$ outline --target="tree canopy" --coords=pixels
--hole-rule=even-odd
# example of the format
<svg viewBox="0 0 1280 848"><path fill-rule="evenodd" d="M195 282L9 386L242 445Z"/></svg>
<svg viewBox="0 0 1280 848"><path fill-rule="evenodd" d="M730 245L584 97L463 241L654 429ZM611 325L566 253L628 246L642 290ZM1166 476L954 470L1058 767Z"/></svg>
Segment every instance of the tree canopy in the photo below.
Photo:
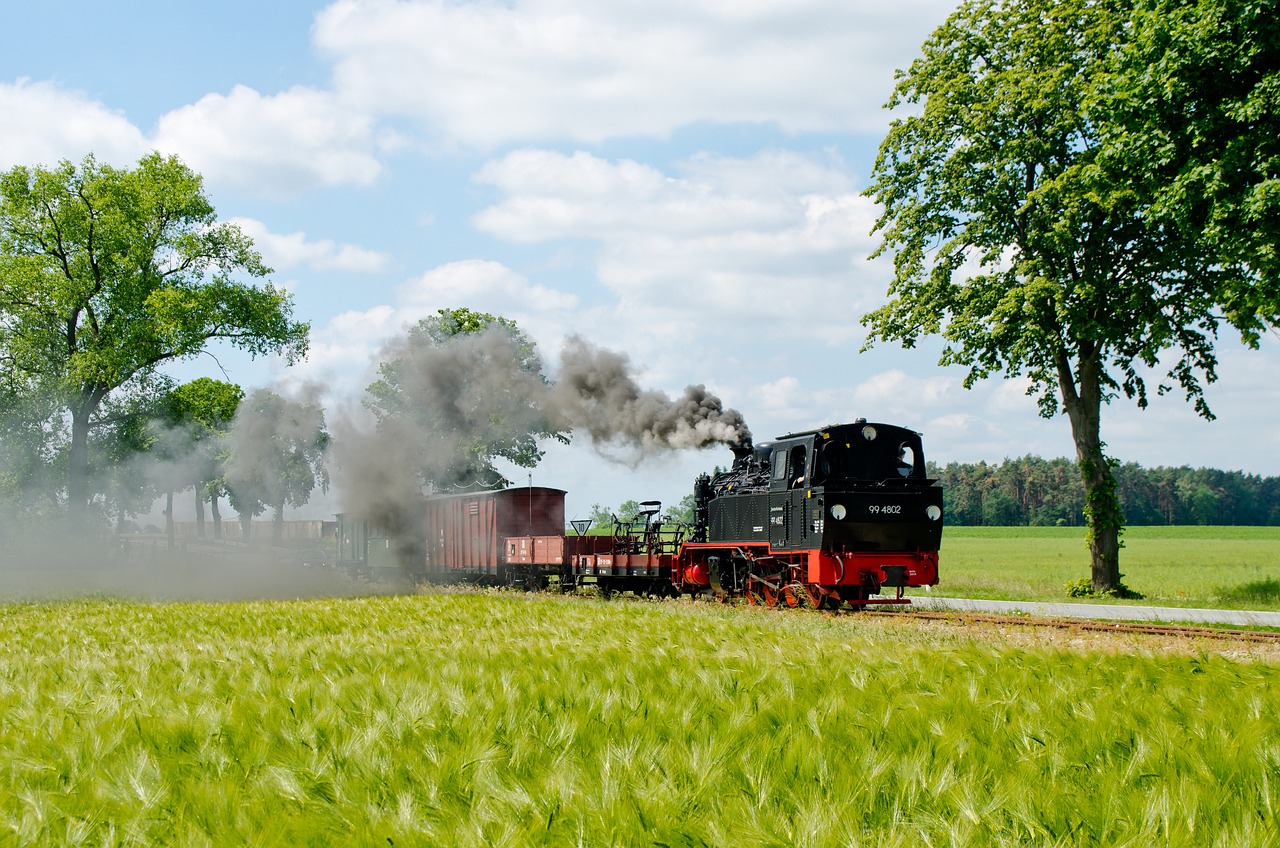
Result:
<svg viewBox="0 0 1280 848"><path fill-rule="evenodd" d="M441 310L411 327L405 337L389 349L387 359L379 366L379 379L367 387L364 404L376 417L380 431L410 445L421 483L436 489L497 488L510 484L495 462L502 459L520 468L533 468L543 457L541 441L550 437L567 443L567 435L538 406L548 381L535 345L511 319L461 308Z"/></svg>
<svg viewBox="0 0 1280 848"><path fill-rule="evenodd" d="M940 363L967 366L966 386L994 374L1027 378L1045 416L1066 411L1084 481L1095 589L1118 588L1119 534L1123 521L1101 435L1101 406L1121 392L1146 407L1153 372L1160 394L1177 385L1206 417L1204 384L1216 379L1214 343L1221 325L1233 326L1249 346L1280 321L1280 288L1275 261L1275 219L1244 237L1226 233L1228 222L1255 222L1261 210L1274 210L1280 179L1274 156L1255 165L1225 158L1272 145L1280 134L1276 66L1268 14L1232 29L1241 45L1210 31L1214 20L1243 21L1244 3L1178 4L1140 0L969 0L932 34L909 69L901 73L888 107L909 106L915 113L896 119L881 145L868 193L882 205L880 251L893 253L894 275L888 304L864 317L869 344L890 339L910 347L924 335L939 334L945 342ZM1241 62L1254 65L1251 73L1233 73ZM1230 79L1220 92L1209 79Z"/></svg>
<svg viewBox="0 0 1280 848"><path fill-rule="evenodd" d="M269 284L253 285L242 279L265 277L269 272L249 239L233 224L219 223L198 176L177 159L152 152L130 169L114 168L88 156L78 165L65 160L53 168L20 166L0 174L0 362L22 392L54 398L70 421L65 490L73 524L83 521L90 492L90 432L103 425L103 403L115 393L147 386L162 363L195 357L216 339L255 355L282 353L291 361L306 352L308 325L291 320L291 296Z"/></svg>

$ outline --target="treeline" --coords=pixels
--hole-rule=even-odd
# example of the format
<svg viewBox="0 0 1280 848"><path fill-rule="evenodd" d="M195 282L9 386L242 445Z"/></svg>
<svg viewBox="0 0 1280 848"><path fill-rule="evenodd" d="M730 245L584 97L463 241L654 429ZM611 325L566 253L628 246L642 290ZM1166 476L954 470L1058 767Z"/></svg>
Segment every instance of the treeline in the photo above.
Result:
<svg viewBox="0 0 1280 848"><path fill-rule="evenodd" d="M1085 489L1075 462L1065 459L1044 460L1033 455L994 464L951 463L943 467L930 462L929 473L943 485L947 523L968 526L1084 526ZM1184 467L1146 469L1135 463L1127 463L1113 467L1123 512L1129 525L1280 525L1280 477L1267 477L1235 471Z"/></svg>

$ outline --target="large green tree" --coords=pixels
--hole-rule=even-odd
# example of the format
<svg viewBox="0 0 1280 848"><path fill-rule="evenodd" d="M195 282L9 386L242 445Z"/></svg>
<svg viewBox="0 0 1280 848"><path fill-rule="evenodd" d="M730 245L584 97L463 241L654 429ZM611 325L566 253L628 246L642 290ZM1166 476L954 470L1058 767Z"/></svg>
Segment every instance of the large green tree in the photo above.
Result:
<svg viewBox="0 0 1280 848"><path fill-rule="evenodd" d="M1273 3L1181 3L1148 0L985 0L964 3L924 44L921 55L899 78L888 107L908 106L912 114L896 119L880 148L868 193L882 205L880 251L893 253L895 271L888 304L864 317L869 344L892 339L909 347L928 334L945 339L941 363L967 366L966 386L994 374L1027 377L1046 417L1066 411L1086 489L1093 586L1098 592L1119 588L1119 538L1123 520L1101 434L1101 407L1121 392L1146 407L1149 378L1161 394L1177 385L1207 418L1203 384L1216 379L1214 345L1220 326L1232 325L1251 346L1280 319L1280 281L1275 260L1278 116ZM1219 33L1215 21L1237 21L1248 12L1250 23ZM1270 157L1254 163L1247 151L1271 150ZM1246 236L1230 230L1245 225L1255 227Z"/></svg>
<svg viewBox="0 0 1280 848"><path fill-rule="evenodd" d="M543 457L540 441L551 437L567 444L568 436L540 409L548 383L536 346L510 319L464 308L444 309L412 326L402 340L392 346L379 369L379 379L367 387L364 404L377 418L379 430L411 444L420 483L434 489L496 488L510 484L494 462L500 458L522 468L533 468Z"/></svg>
<svg viewBox="0 0 1280 848"><path fill-rule="evenodd" d="M72 525L82 525L87 513L91 480L90 432L100 425L99 413L112 393L145 383L163 363L197 356L215 339L257 355L279 352L292 359L305 353L308 325L293 321L290 295L270 285L245 282L269 274L249 239L233 224L219 223L198 176L177 159L152 152L130 169L114 168L88 156L78 165L65 161L54 167L17 167L0 174L0 354L6 366L55 394L70 424L65 491Z"/></svg>

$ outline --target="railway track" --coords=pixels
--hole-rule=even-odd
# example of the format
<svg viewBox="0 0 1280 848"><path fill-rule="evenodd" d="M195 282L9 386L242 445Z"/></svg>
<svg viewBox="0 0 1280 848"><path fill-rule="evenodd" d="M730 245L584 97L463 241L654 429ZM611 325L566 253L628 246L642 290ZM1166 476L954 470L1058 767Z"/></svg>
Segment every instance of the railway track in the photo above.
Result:
<svg viewBox="0 0 1280 848"><path fill-rule="evenodd" d="M907 609L869 610L870 615L895 616L909 616L916 619L947 621L964 624L988 624L1037 627L1084 631L1122 632L1194 638L1209 638L1267 643L1280 643L1280 630L1253 630L1140 622L1128 622L1021 615L999 615L964 612L940 612Z"/></svg>

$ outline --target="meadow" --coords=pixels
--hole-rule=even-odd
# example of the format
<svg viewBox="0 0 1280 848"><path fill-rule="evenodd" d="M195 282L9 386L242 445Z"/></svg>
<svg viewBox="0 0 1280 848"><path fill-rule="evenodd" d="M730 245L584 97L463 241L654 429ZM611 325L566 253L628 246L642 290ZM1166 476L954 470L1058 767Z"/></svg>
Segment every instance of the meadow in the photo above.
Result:
<svg viewBox="0 0 1280 848"><path fill-rule="evenodd" d="M539 594L465 593L268 602L147 604L97 600L0 605L0 845L367 845L556 846L1280 845L1280 667L1273 657L1229 657L1209 643L1172 650L1149 637L1097 636L1072 645L889 617L832 615L685 601L604 601Z"/></svg>
<svg viewBox="0 0 1280 848"><path fill-rule="evenodd" d="M1122 536L1121 567L1124 583L1145 597L1140 603L1156 605L1271 610L1280 609L1280 527L1140 527L1127 528ZM1038 527L947 527L944 532L940 566L940 584L931 591L948 596L1009 600L1066 601L1064 584L1090 575L1084 528Z"/></svg>

